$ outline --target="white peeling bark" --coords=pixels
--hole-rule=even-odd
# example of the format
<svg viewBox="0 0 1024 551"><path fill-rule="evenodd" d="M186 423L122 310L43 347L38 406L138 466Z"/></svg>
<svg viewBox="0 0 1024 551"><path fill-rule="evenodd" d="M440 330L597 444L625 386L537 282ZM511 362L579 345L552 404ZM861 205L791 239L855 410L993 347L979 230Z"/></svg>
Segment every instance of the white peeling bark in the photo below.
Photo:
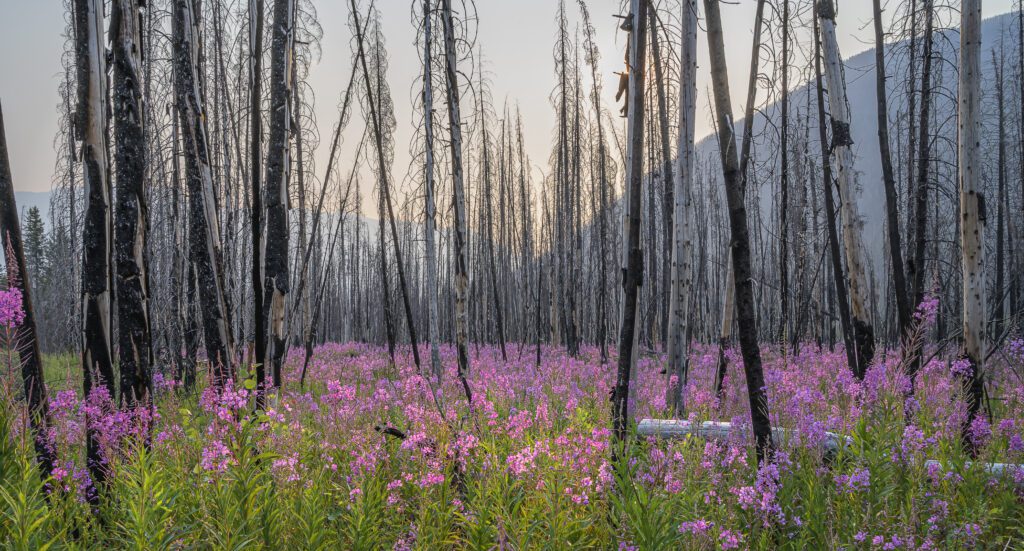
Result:
<svg viewBox="0 0 1024 551"><path fill-rule="evenodd" d="M851 131L851 119L842 62L837 42L835 16L832 0L819 0L819 21L832 127L832 151L837 172L838 186L841 202L841 220L849 283L851 311L857 350L858 373L863 373L871 358L873 347L868 308L869 291L862 238L862 221L859 215Z"/></svg>

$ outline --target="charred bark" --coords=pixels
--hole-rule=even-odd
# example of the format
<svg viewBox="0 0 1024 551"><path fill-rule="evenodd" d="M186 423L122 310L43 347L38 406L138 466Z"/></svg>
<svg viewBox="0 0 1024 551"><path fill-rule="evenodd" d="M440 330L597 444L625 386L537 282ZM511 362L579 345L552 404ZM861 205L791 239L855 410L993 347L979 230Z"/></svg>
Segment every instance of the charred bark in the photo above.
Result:
<svg viewBox="0 0 1024 551"><path fill-rule="evenodd" d="M219 250L220 237L208 144L208 137L198 73L198 39L199 29L192 0L175 0L172 21L173 30L174 76L176 103L182 134L186 184L189 196L189 244L204 332L205 345L214 385L221 386L233 376L232 363L232 344Z"/></svg>
<svg viewBox="0 0 1024 551"><path fill-rule="evenodd" d="M94 0L75 0L76 53L78 72L78 116L76 132L81 142L81 160L84 166L85 199L81 283L83 338L82 348L83 392L88 397L97 385L103 385L111 400L116 397L111 342L111 267L112 231L107 133L106 84L105 52L103 46L103 4ZM90 422L87 432L87 465L94 485L100 485L106 478L97 430ZM88 496L94 504L99 495L93 490Z"/></svg>
<svg viewBox="0 0 1024 551"><path fill-rule="evenodd" d="M759 463L771 457L774 450L760 351L757 339L757 322L754 304L750 244L741 168L735 145L722 24L717 0L704 0L708 32L708 39L721 160L728 206L731 235L731 246L740 344L749 397L752 427L755 437ZM751 126L749 118L746 126Z"/></svg>
<svg viewBox="0 0 1024 551"><path fill-rule="evenodd" d="M280 388L282 384L281 368L287 347L285 335L285 303L289 289L289 229L288 216L289 204L288 185L291 169L290 142L292 118L291 109L294 54L294 0L274 0L273 29L271 42L270 117L264 198L266 213L263 277L263 322L269 334L268 352L274 387Z"/></svg>
<svg viewBox="0 0 1024 551"><path fill-rule="evenodd" d="M25 315L21 325L16 328L14 345L19 355L22 384L29 415L28 419L33 438L33 444L41 477L44 481L49 479L57 458L49 441L50 413L32 298L32 287L24 250L4 126L2 107L0 107L0 242L4 248L9 289L18 288L22 296L22 307Z"/></svg>
<svg viewBox="0 0 1024 551"><path fill-rule="evenodd" d="M114 113L116 201L115 254L121 403L129 406L147 403L152 391L151 368L153 362L149 305L149 280L147 260L148 214L146 195L145 137L143 133L144 107L142 92L142 33L140 24L142 3L137 0L115 0L112 4L111 26L113 37L113 109Z"/></svg>

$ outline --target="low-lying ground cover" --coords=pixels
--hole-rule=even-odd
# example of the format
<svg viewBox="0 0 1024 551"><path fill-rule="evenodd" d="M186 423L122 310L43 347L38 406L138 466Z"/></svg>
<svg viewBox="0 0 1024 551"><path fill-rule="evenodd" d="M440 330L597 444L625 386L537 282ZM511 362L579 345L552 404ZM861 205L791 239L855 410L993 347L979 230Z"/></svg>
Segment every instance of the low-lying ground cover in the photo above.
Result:
<svg viewBox="0 0 1024 551"><path fill-rule="evenodd" d="M471 406L456 378L454 349L441 347L446 376L438 388L419 375L408 353L392 365L383 347L358 344L327 344L316 349L304 390L298 383L303 354L297 350L286 360L286 390L270 397L267 411L254 411L253 382L245 378L219 393L207 386L190 393L157 376L155 411L119 412L101 392L82 400L73 389L51 392L52 440L60 458L52 479L43 484L33 464L21 404L4 397L0 458L0 540L15 548L36 549L51 542L59 547L346 549L530 548L711 549L889 549L1014 548L1024 545L1024 470L993 476L983 462L1024 463L1024 384L1019 377L1024 347L1018 340L993 357L989 401L993 422L978 421L970 432L981 452L968 466L958 430L964 417L954 363L940 354L923 366L914 393L896 355L881 360L861 383L851 376L843 353L806 345L795 355L764 348L772 424L794 430L771 462L758 469L746 426L749 416L739 355L730 351L730 374L720 401L712 390L717 348L695 345L686 392L688 419L733 421L735 429L728 440L632 438L627 448L616 451L608 429L614 360L603 365L596 348L586 348L574 359L561 349L543 347L537 364L535 348L510 344L508 362L493 345L472 348ZM664 358L650 354L639 360L636 418L665 416ZM82 457L88 424L100 430L108 480L93 487ZM854 444L827 461L820 446L826 430L851 436Z"/></svg>

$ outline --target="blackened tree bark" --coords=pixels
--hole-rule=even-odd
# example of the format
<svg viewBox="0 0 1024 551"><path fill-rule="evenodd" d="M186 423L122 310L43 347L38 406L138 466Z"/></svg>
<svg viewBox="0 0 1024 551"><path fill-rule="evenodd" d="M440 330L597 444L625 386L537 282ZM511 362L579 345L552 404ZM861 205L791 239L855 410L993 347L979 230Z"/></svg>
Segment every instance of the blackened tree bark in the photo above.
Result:
<svg viewBox="0 0 1024 551"><path fill-rule="evenodd" d="M208 144L208 137L197 69L199 27L195 17L193 0L175 0L172 21L172 33L176 106L180 120L185 161L186 183L189 196L189 247L195 272L195 281L203 324L205 344L214 384L221 387L232 375L232 342L220 260L219 244L220 240Z"/></svg>
<svg viewBox="0 0 1024 551"><path fill-rule="evenodd" d="M1018 245L1016 250L1013 246L1009 247L1011 253L1010 314L1019 324L1024 303L1021 296L1024 291L1024 277L1021 273L1024 268L1024 247ZM1017 48L1018 98L1024 98L1024 2L1018 3L1017 18L1018 25ZM1010 237L1020 243L1024 238L1024 216L1020 216L1017 222L1016 231L1010 233ZM1018 116L1018 135L1020 140L1024 142L1024 116ZM1024 210L1024 177L1020 177L1018 182L1020 186L1021 210ZM1024 147L1018 147L1018 166L1024 167ZM1013 216L1008 214L1011 221Z"/></svg>
<svg viewBox="0 0 1024 551"><path fill-rule="evenodd" d="M97 384L103 385L112 400L116 396L111 343L111 260L112 238L109 171L106 125L107 117L106 101L107 97L105 58L103 43L103 3L96 0L75 0L76 56L78 72L78 114L75 130L81 142L81 159L84 166L85 204L81 284L83 334L82 357L84 395L89 396ZM100 485L105 477L97 429L87 418L87 465L94 485ZM95 504L96 492L90 492L89 497Z"/></svg>
<svg viewBox="0 0 1024 551"><path fill-rule="evenodd" d="M281 387L281 368L287 345L285 337L285 303L289 289L288 245L289 241L288 208L288 185L291 164L290 155L292 74L294 42L294 0L274 0L274 16L271 44L270 116L264 199L266 207L266 217L263 280L263 322L270 333L269 352L274 387Z"/></svg>
<svg viewBox="0 0 1024 551"><path fill-rule="evenodd" d="M924 0L925 22L924 44L922 56L921 95L918 145L916 182L914 188L914 253L908 269L911 281L912 303L915 307L923 301L925 290L925 258L927 239L929 176L931 142L929 134L932 99L932 56L934 36L932 5L931 0ZM923 350L923 342L919 342L912 352L912 361L910 367L910 375L913 380L921 366Z"/></svg>
<svg viewBox="0 0 1024 551"><path fill-rule="evenodd" d="M115 142L116 192L115 255L118 326L119 332L120 401L124 405L145 404L151 393L152 353L149 302L149 280L147 266L147 245L148 217L145 180L145 143L143 131L142 58L141 2L137 0L115 0L112 4L111 20L113 52L113 106Z"/></svg>
<svg viewBox="0 0 1024 551"><path fill-rule="evenodd" d="M468 289L467 230L466 204L463 179L461 118L459 106L460 99L455 40L454 20L452 12L451 0L441 0L442 23L445 45L445 70L451 156L451 171L453 194L454 232L455 328L455 336L458 364L458 374L468 400L472 402L470 389L466 377L470 367L467 348L468 334L467 296Z"/></svg>
<svg viewBox="0 0 1024 551"><path fill-rule="evenodd" d="M1004 219L1007 211L1004 207L1007 201L1006 184L1006 143L1004 89L1003 83L1004 71L1004 59L1002 47L1000 45L1000 55L997 59L994 49L992 53L995 78L998 120L997 173L997 201L995 263L995 284L993 288L994 302L992 314L991 333L994 345L998 346L1000 337L1003 331L1005 311L1005 273Z"/></svg>
<svg viewBox="0 0 1024 551"><path fill-rule="evenodd" d="M559 1L559 31L557 64L559 76L559 119L557 163L557 175L555 183L555 196L556 252L557 283L559 322L558 327L563 330L567 352L572 356L577 356L579 347L575 302L575 287L572 276L574 266L572 230L574 207L572 188L573 171L570 161L570 150L569 95L570 91L567 67L570 62L567 48L568 36L567 21L565 16L564 1Z"/></svg>
<svg viewBox="0 0 1024 551"><path fill-rule="evenodd" d="M488 270L493 302L495 310L495 317L498 340L503 361L507 361L508 357L506 349L504 322L500 292L498 285L495 257L495 241L493 231L494 222L493 203L493 185L491 163L488 144L489 138L487 131L482 78L483 71L481 71L481 79L479 92L480 104L480 112L484 122L482 126L483 182L485 219L484 236L487 242L488 258ZM574 329L575 321L570 314L567 318L567 324ZM570 354L575 355L579 351L570 346ZM570 312L575 313L571 308Z"/></svg>
<svg viewBox="0 0 1024 551"><path fill-rule="evenodd" d="M384 195L382 190L378 195L377 213L378 219L377 239L381 286L382 310L389 356L391 363L394 364L396 360L396 341L391 300L391 287L386 248L386 228L385 224L386 212L384 205Z"/></svg>
<svg viewBox="0 0 1024 551"><path fill-rule="evenodd" d="M788 90L789 80L790 5L788 0L783 0L782 27L782 48L781 75L780 170L779 241L779 260L780 316L778 332L778 338L781 348L785 348L786 336L789 329L789 279L788 266L789 254L788 250L789 240L788 218L789 204L789 98ZM752 121L746 123L751 126Z"/></svg>
<svg viewBox="0 0 1024 551"><path fill-rule="evenodd" d="M667 293L671 283L671 270L669 261L672 257L671 240L673 233L674 181L673 176L667 95L667 76L664 71L658 29L659 23L655 9L650 9L648 13L650 18L652 58L654 66L659 127L660 148L662 160L662 180L664 188L662 213L663 217L663 226L662 271L661 278L663 293ZM668 338L669 300L661 300L659 311L661 318L661 339L667 348Z"/></svg>
<svg viewBox="0 0 1024 551"><path fill-rule="evenodd" d="M248 8L249 12L249 114L250 209L251 236L252 242L251 261L251 281L253 288L254 355L257 407L262 407L266 388L266 326L263 308L263 284L262 235L263 213L261 177L262 165L262 73L264 18L264 0L249 0Z"/></svg>
<svg viewBox="0 0 1024 551"><path fill-rule="evenodd" d="M597 324L597 338L602 364L608 360L607 348L608 272L607 267L608 245L608 221L609 209L608 202L609 174L607 145L603 125L603 114L601 104L601 87L598 72L599 53L594 41L594 31L586 5L583 0L578 0L579 6L583 20L585 44L585 59L591 70L591 88L590 99L594 113L594 123L597 135L597 184L599 200L598 231L599 250L598 255L598 292L596 312ZM524 247L524 257L528 248ZM527 201L523 198L524 207Z"/></svg>
<svg viewBox="0 0 1024 551"><path fill-rule="evenodd" d="M22 305L25 315L23 322L15 332L15 342L19 356L24 394L28 407L30 427L32 431L35 453L43 480L49 479L55 463L55 453L48 444L49 410L32 298L32 292L22 239L4 127L2 108L0 106L0 238L5 254L9 288L18 288L22 296Z"/></svg>
<svg viewBox="0 0 1024 551"><path fill-rule="evenodd" d="M911 312L904 265L900 230L898 205L899 201L890 149L888 109L887 99L884 32L883 30L881 0L873 0L875 45L877 119L880 154L886 203L887 233L899 332L901 336L905 335L911 325Z"/></svg>
<svg viewBox="0 0 1024 551"><path fill-rule="evenodd" d="M741 141L739 161L740 187L744 195L749 175L748 170L753 138L753 120L755 107L759 69L763 17L766 0L758 0L755 16L749 75L747 83L747 95L744 110L744 130ZM718 347L718 363L716 371L716 396L721 397L727 368L727 360L725 349L731 339L733 318L735 313L735 279L733 262L730 258L723 302L722 321Z"/></svg>
<svg viewBox="0 0 1024 551"><path fill-rule="evenodd" d="M704 0L720 152L730 220L731 244L740 346L744 364L750 407L752 426L755 437L759 462L770 456L774 448L768 411L767 397L757 337L757 323L754 304L749 233L739 159L736 151L722 26L718 0Z"/></svg>
<svg viewBox="0 0 1024 551"><path fill-rule="evenodd" d="M619 353L616 382L612 396L612 415L614 436L620 441L624 440L631 420L630 385L636 362L637 320L637 306L643 273L643 256L640 244L643 180L645 67L648 14L648 0L630 0L630 12L625 24L630 29L628 65L627 134L626 182L624 243L625 259L623 274L623 298L619 337Z"/></svg>

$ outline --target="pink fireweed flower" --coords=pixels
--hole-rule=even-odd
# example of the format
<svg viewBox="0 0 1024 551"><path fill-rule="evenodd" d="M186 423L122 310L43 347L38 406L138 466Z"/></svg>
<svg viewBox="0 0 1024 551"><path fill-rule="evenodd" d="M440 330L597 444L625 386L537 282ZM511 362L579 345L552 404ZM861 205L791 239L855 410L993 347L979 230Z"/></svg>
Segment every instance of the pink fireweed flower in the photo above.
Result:
<svg viewBox="0 0 1024 551"><path fill-rule="evenodd" d="M294 482L301 479L300 471L304 468L300 461L298 452L285 457L273 460L273 468L289 482Z"/></svg>
<svg viewBox="0 0 1024 551"><path fill-rule="evenodd" d="M938 315L939 303L939 298L934 292L926 294L914 313L914 319L924 327L930 327L935 321Z"/></svg>
<svg viewBox="0 0 1024 551"><path fill-rule="evenodd" d="M204 448L202 454L201 467L206 471L219 473L227 471L228 467L237 463L230 449L224 443L219 440L213 440Z"/></svg>
<svg viewBox="0 0 1024 551"><path fill-rule="evenodd" d="M722 550L737 549L742 541L742 535L738 533L728 530L723 530L719 535L719 542Z"/></svg>
<svg viewBox="0 0 1024 551"><path fill-rule="evenodd" d="M445 477L443 474L435 472L430 472L423 476L422 476L418 482L418 485L422 488L428 488L437 485L441 484L445 481Z"/></svg>
<svg viewBox="0 0 1024 551"><path fill-rule="evenodd" d="M694 521L686 521L681 524L679 528L679 533L688 533L694 535L702 535L708 532L708 530L714 526L714 523L701 518Z"/></svg>
<svg viewBox="0 0 1024 551"><path fill-rule="evenodd" d="M973 370L969 359L963 358L962 359L958 359L952 362L951 367L951 373L955 376L966 378L971 377Z"/></svg>
<svg viewBox="0 0 1024 551"><path fill-rule="evenodd" d="M16 328L23 323L25 316L22 301L22 294L20 289L16 287L12 287L8 289L0 292L0 326L10 329Z"/></svg>
<svg viewBox="0 0 1024 551"><path fill-rule="evenodd" d="M848 475L836 475L834 476L837 487L840 492L850 494L870 488L870 471L866 468L858 468Z"/></svg>

